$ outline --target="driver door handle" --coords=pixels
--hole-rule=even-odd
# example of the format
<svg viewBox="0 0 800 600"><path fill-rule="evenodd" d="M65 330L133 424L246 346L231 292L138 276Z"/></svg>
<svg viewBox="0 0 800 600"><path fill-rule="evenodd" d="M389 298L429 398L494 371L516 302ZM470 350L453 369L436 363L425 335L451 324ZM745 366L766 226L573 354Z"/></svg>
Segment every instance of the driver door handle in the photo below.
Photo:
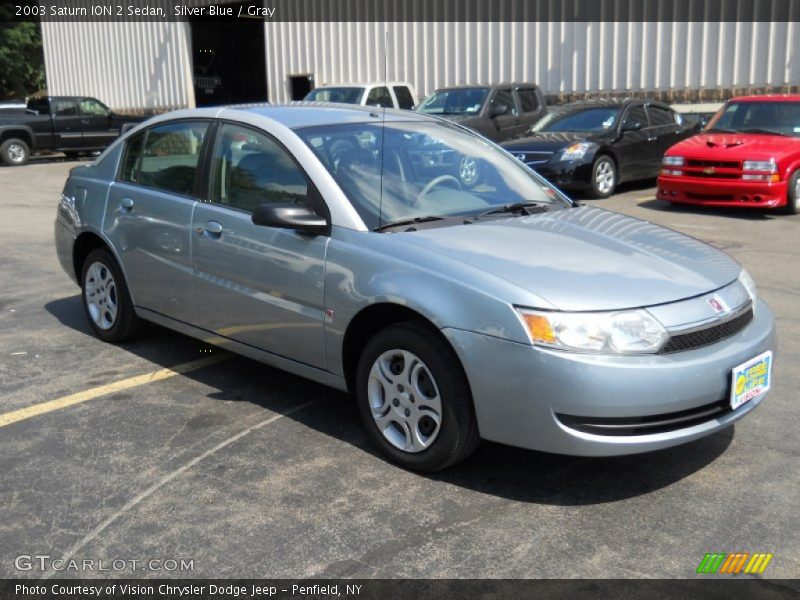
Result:
<svg viewBox="0 0 800 600"><path fill-rule="evenodd" d="M120 202L121 207L124 209L128 210L132 209L134 205L134 201L132 198L128 197L123 197Z"/></svg>
<svg viewBox="0 0 800 600"><path fill-rule="evenodd" d="M218 222L212 220L207 222L204 226L198 228L198 234L202 235L204 233L208 234L211 236L216 237L220 236L223 230L222 225Z"/></svg>

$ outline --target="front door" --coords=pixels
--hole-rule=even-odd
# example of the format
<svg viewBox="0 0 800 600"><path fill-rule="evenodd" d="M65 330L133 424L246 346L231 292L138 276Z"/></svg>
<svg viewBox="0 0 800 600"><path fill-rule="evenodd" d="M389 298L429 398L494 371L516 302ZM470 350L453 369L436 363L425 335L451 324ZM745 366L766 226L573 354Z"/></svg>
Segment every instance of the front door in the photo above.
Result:
<svg viewBox="0 0 800 600"><path fill-rule="evenodd" d="M209 201L196 205L193 221L192 259L194 272L194 286L199 326L221 336L309 365L324 368L324 307L323 278L328 237L302 234L292 230L253 225L251 218L252 211L262 203L306 203L309 189L306 176L285 149L265 133L238 125L223 123L218 132L211 163Z"/></svg>
<svg viewBox="0 0 800 600"><path fill-rule="evenodd" d="M643 106L637 104L628 108L622 118L621 127L621 137L614 145L619 163L619 172L618 176L620 180L633 180L648 176L655 154L655 139L649 124L647 115Z"/></svg>
<svg viewBox="0 0 800 600"><path fill-rule="evenodd" d="M83 130L82 147L87 148L104 148L119 136L119 129L111 118L110 110L100 102L92 98L82 98L77 101Z"/></svg>
<svg viewBox="0 0 800 600"><path fill-rule="evenodd" d="M196 203L195 195L199 158L208 127L208 122L176 121L158 125L131 138L127 142L119 177L110 188L104 230L120 256L135 305L190 324L196 320L192 281L190 244L192 211Z"/></svg>
<svg viewBox="0 0 800 600"><path fill-rule="evenodd" d="M77 100L72 98L57 98L53 100L53 117L54 135L57 149L77 149L82 147L83 131L83 125L78 109Z"/></svg>

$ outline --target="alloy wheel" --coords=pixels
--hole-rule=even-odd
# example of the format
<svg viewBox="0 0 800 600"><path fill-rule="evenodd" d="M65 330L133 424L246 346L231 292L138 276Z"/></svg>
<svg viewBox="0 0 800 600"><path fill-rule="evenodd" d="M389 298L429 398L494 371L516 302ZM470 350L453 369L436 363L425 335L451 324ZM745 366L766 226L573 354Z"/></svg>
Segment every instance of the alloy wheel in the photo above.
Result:
<svg viewBox="0 0 800 600"><path fill-rule="evenodd" d="M102 330L110 330L116 322L118 310L118 303L117 288L111 271L108 266L98 261L91 264L87 270L84 284L86 305L90 316L95 324Z"/></svg>
<svg viewBox="0 0 800 600"><path fill-rule="evenodd" d="M14 163L21 163L25 161L26 155L26 151L24 147L19 144L13 143L7 147L6 153L9 160Z"/></svg>
<svg viewBox="0 0 800 600"><path fill-rule="evenodd" d="M596 189L602 194L608 194L613 191L615 180L615 176L613 164L608 159L600 161L595 170L595 179Z"/></svg>
<svg viewBox="0 0 800 600"><path fill-rule="evenodd" d="M386 440L396 448L411 453L419 453L430 447L436 439L441 428L442 408L440 392L431 371L421 359L407 350L393 349L382 353L374 362L369 373L367 392L370 410L375 423Z"/></svg>

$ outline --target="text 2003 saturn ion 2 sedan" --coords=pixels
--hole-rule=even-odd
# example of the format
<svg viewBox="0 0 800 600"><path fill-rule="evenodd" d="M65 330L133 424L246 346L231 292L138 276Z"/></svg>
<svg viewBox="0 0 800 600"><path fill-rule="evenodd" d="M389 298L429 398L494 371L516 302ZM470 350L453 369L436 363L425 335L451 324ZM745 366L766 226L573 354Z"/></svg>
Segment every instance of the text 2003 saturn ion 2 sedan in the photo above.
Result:
<svg viewBox="0 0 800 600"><path fill-rule="evenodd" d="M469 455L481 438L527 448L577 455L613 455L654 450L693 440L722 429L756 408L770 386L774 319L746 272L726 254L673 231L597 208L576 205L499 147L454 124L420 114L331 105L302 105L185 110L154 118L120 139L91 164L74 168L64 188L55 229L58 254L65 270L81 285L86 315L99 338L116 343L132 336L141 320L152 321L325 384L354 393L367 432L387 457L405 467L426 471L444 468Z"/></svg>

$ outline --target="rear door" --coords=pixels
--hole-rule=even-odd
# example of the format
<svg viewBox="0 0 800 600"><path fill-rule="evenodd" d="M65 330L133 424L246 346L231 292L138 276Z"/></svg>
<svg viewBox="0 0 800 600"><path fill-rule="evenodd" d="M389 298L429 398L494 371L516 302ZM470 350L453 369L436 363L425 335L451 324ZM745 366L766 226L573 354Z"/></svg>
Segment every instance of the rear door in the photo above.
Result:
<svg viewBox="0 0 800 600"><path fill-rule="evenodd" d="M221 336L306 364L324 368L324 308L323 279L328 236L303 234L292 230L254 225L251 219L253 210L262 203L287 202L312 206L319 212L316 196L305 174L288 151L272 137L261 131L233 123L224 123L219 127L210 165L210 188L207 201L198 204L194 211L192 251L195 295L200 326Z"/></svg>
<svg viewBox="0 0 800 600"><path fill-rule="evenodd" d="M107 107L97 100L92 98L79 98L78 107L81 120L83 139L82 145L86 148L104 148L119 136L119 131L114 125L111 118L111 112Z"/></svg>
<svg viewBox="0 0 800 600"><path fill-rule="evenodd" d="M104 229L120 256L135 305L184 322L196 323L190 250L192 210L196 202L199 174L198 167L209 127L209 121L179 120L156 125L127 141L118 178L110 188Z"/></svg>
<svg viewBox="0 0 800 600"><path fill-rule="evenodd" d="M79 113L77 99L73 98L53 98L52 103L55 146L60 149L77 149L82 147L83 143L83 124Z"/></svg>

